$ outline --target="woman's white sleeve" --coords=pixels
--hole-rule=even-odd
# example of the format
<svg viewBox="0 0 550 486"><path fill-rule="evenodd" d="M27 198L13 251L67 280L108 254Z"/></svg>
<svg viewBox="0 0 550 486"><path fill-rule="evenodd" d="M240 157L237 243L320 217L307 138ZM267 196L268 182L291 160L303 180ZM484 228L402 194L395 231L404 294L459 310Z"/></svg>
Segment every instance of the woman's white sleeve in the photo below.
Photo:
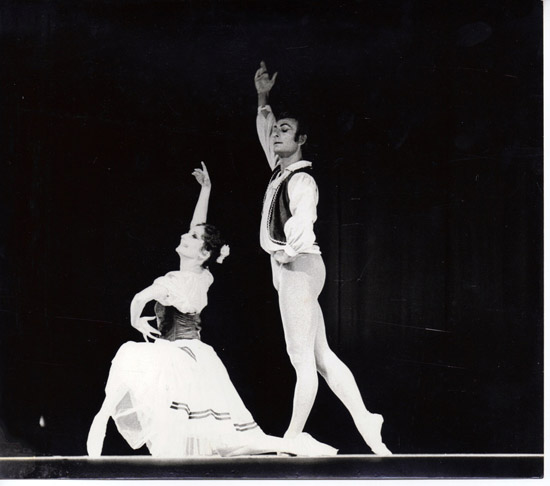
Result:
<svg viewBox="0 0 550 486"><path fill-rule="evenodd" d="M304 173L300 173L293 176L288 185L288 191L290 203L290 210L292 215L285 224L284 229L287 242L284 251L290 256L294 256L310 248L315 242L314 223L317 218L318 189L315 180L308 174Z"/></svg>
<svg viewBox="0 0 550 486"><path fill-rule="evenodd" d="M173 305L174 298L174 294L175 286L173 281L168 274L167 275L156 278L153 283L153 286L164 290L164 294L159 294L156 300L161 304L165 306Z"/></svg>

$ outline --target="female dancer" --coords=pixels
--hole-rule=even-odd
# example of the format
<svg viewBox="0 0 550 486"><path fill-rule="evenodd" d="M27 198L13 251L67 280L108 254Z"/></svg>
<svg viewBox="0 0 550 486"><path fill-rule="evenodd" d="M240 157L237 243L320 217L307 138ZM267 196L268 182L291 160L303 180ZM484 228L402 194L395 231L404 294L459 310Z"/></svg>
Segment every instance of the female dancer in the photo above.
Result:
<svg viewBox="0 0 550 486"><path fill-rule="evenodd" d="M176 250L180 258L180 269L155 280L152 285L138 293L131 302L130 311L131 325L143 334L146 342L129 342L122 345L113 360L106 387L106 397L90 428L87 443L88 454L93 457L100 457L108 420L112 417L119 431L131 447L136 449L146 444L151 454L157 457L175 457L215 455L226 456L268 453L286 453L298 455L334 455L338 451L317 441L307 434L302 434L291 440L266 435L256 423L232 384L224 366L212 348L200 340L200 313L207 303L207 292L214 279L208 267L214 261L220 263L229 253L229 247L224 244L217 229L206 222L211 183L206 167L202 162L202 169L195 169L193 174L201 186L189 232L183 235ZM149 301L155 301L156 328L149 323L155 317L141 317L142 312Z"/></svg>

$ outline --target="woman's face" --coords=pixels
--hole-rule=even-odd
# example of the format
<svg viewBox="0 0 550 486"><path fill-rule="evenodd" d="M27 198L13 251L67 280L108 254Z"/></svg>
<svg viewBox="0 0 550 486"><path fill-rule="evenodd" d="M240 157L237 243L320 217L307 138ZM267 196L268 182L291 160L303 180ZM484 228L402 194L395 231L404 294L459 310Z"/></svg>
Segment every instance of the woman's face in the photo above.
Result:
<svg viewBox="0 0 550 486"><path fill-rule="evenodd" d="M182 235L178 246L175 251L182 257L200 260L204 260L207 255L203 250L204 246L204 242L203 238L204 232L204 226L194 226L189 232Z"/></svg>

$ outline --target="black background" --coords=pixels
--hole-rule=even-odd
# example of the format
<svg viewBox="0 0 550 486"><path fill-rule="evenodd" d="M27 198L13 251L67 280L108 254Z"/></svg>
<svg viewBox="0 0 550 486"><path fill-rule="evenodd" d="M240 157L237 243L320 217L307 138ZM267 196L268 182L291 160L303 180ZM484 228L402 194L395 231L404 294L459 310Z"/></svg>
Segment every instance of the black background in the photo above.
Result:
<svg viewBox="0 0 550 486"><path fill-rule="evenodd" d="M199 188L190 173L204 159L214 180L209 220L221 228L231 243L232 255L217 269L204 318L203 340L216 348L249 409L266 432L282 436L290 416L294 376L287 358L268 258L257 244L261 199L270 173L255 133L256 98L252 77L262 58L279 76L271 98L274 110L298 106L311 120L307 158L313 160L321 194L317 231L328 272L322 300L330 343L353 371L369 409L385 414L384 438L396 453L542 453L542 2L534 0L316 2L104 1L4 1L1 8L0 133L2 164L0 201L1 455L84 455L87 429L101 402L111 359L122 342L142 338L129 326L129 304L134 294L179 264L174 250L190 219ZM368 452L345 409L323 383L306 430L345 453ZM111 426L104 449L107 454L133 454Z"/></svg>

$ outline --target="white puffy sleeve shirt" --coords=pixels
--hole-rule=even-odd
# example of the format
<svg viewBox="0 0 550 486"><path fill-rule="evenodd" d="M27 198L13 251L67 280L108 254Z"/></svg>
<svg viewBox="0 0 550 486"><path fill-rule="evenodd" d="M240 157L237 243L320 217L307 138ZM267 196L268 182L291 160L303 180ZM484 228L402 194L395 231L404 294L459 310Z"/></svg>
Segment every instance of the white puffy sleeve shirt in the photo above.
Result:
<svg viewBox="0 0 550 486"><path fill-rule="evenodd" d="M284 246L271 240L267 224L269 209L278 185L298 169L312 166L309 161L299 161L289 166L276 178L270 182L265 195L260 232L260 244L265 251L271 254L279 250L283 250L290 256L294 256L300 253L320 253L319 247L315 242L314 223L317 218L318 190L316 182L312 176L303 172L294 175L288 185L291 217L285 222L284 230L287 242ZM276 120L269 105L259 107L256 121L258 136L269 164L272 170L279 164L279 157L274 154L270 140L271 132Z"/></svg>
<svg viewBox="0 0 550 486"><path fill-rule="evenodd" d="M207 293L210 286L213 282L213 275L206 269L199 273L188 271L173 271L166 274L165 276L155 279L154 284L163 287L166 291L165 296L156 300L164 306L172 306L178 309L180 312L193 314L200 313L207 304Z"/></svg>
<svg viewBox="0 0 550 486"><path fill-rule="evenodd" d="M287 242L286 246L282 249L290 256L294 256L300 253L319 253L318 247L315 243L316 237L314 231L314 224L317 218L316 208L318 203L318 190L316 182L310 174L302 172L293 176L289 182L288 187L289 201L291 216L284 225L284 230Z"/></svg>
<svg viewBox="0 0 550 486"><path fill-rule="evenodd" d="M272 145L270 142L271 133L276 120L274 115L269 105L265 105L258 108L256 123L257 131L259 140L264 151L271 170L275 168L279 161L278 156L274 154Z"/></svg>

